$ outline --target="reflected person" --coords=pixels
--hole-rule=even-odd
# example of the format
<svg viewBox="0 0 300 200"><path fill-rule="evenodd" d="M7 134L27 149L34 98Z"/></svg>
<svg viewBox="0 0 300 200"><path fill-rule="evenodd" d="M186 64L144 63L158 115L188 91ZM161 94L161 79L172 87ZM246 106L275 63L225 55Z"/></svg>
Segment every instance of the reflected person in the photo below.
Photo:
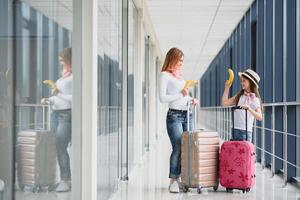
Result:
<svg viewBox="0 0 300 200"><path fill-rule="evenodd" d="M71 114L72 98L72 52L71 48L64 48L59 54L59 61L62 67L61 72L61 76L56 82L56 87L52 89L52 97L42 99L41 103L44 104L48 101L52 106L51 124L51 128L55 134L56 142L57 157L58 163L60 170L60 179L61 179L57 185L56 190L58 192L66 192L70 190L71 186L71 178L70 161L70 157L67 148L71 140L71 128L72 118Z"/></svg>

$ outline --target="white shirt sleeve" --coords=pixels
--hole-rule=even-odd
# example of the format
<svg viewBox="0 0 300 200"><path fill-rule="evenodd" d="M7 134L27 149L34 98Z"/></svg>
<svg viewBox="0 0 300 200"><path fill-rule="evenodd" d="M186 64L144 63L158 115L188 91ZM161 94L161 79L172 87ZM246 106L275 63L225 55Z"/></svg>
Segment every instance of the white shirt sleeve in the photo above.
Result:
<svg viewBox="0 0 300 200"><path fill-rule="evenodd" d="M182 93L181 92L177 94L167 94L167 87L168 81L168 77L167 77L162 73L160 76L159 93L159 97L161 102L164 103L171 102L179 99L183 97L184 97Z"/></svg>
<svg viewBox="0 0 300 200"><path fill-rule="evenodd" d="M57 94L57 98L58 97L64 100L72 102L72 95L70 94L64 94L60 92Z"/></svg>
<svg viewBox="0 0 300 200"><path fill-rule="evenodd" d="M256 110L257 109L260 107L261 107L259 98L256 97L252 104L252 109Z"/></svg>
<svg viewBox="0 0 300 200"><path fill-rule="evenodd" d="M56 101L57 96L52 96L47 99L53 104L55 104L55 99Z"/></svg>

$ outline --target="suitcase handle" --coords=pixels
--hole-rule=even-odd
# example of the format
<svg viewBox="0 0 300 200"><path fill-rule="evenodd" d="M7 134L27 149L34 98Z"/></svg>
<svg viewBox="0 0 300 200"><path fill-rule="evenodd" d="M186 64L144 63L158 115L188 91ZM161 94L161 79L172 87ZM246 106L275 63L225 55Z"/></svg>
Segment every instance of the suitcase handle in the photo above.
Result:
<svg viewBox="0 0 300 200"><path fill-rule="evenodd" d="M191 109L191 107L193 100L189 100L187 103L187 131L190 132L190 115L188 114L192 113L193 115L192 129L195 130L196 128L196 115L197 117L196 113L197 115L196 110L196 105L193 106L193 109Z"/></svg>
<svg viewBox="0 0 300 200"><path fill-rule="evenodd" d="M232 136L233 138L234 130L234 111L237 110L245 110L245 114L246 126L246 141L248 141L248 126L247 122L248 124L248 118L247 120L248 116L248 109L243 108L240 106L235 106L231 108L232 114L232 122L233 126L232 131ZM231 141L234 141L234 140L235 139L231 139ZM235 140L235 141L239 141L240 140Z"/></svg>
<svg viewBox="0 0 300 200"><path fill-rule="evenodd" d="M43 126L43 130L47 130L50 131L51 129L51 107L52 105L50 101L48 100L45 105L44 104L42 108L43 110L43 120L42 122ZM46 126L46 120L47 116L46 118L47 112L45 110L46 106L48 109L48 125L46 128L45 124Z"/></svg>

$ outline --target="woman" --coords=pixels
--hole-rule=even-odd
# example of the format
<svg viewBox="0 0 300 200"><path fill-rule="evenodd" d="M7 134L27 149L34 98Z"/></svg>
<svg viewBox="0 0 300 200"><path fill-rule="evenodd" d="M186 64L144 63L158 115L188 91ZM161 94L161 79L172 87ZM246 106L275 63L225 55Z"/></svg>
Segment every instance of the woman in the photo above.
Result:
<svg viewBox="0 0 300 200"><path fill-rule="evenodd" d="M160 76L159 95L161 103L168 103L169 109L166 120L167 128L168 135L171 142L172 148L172 152L170 157L170 161L169 176L170 180L169 191L172 193L179 193L179 180L181 172L181 136L183 132L187 130L187 103L192 100L192 102L194 105L198 103L198 101L189 96L189 92L187 88L184 88L185 82L181 74L184 55L182 51L176 48L171 48L168 52L165 59Z"/></svg>
<svg viewBox="0 0 300 200"><path fill-rule="evenodd" d="M252 142L252 131L254 120L254 118L260 121L263 119L262 114L262 107L261 98L258 90L259 86L258 85L260 78L258 74L250 69L248 69L244 72L239 72L239 75L241 82L242 89L237 94L230 98L228 98L228 94L231 86L225 83L225 87L222 99L222 106L240 106L244 109L247 109L249 114L247 120L247 126L248 126L247 130L248 132L246 133L246 129L245 110L236 110L234 114L234 119L235 121L233 129L234 129L233 134L233 139L238 140L246 140L246 134L248 135L248 141Z"/></svg>
<svg viewBox="0 0 300 200"><path fill-rule="evenodd" d="M56 188L56 192L65 192L70 190L71 173L70 168L70 160L67 148L71 140L71 121L72 89L72 55L71 48L67 48L62 50L59 55L59 60L62 67L61 72L61 76L56 82L56 88L52 89L52 96L46 100L46 98L42 99L42 105L48 101L51 103L53 111L52 116L52 120L51 127L55 135L56 139L57 158L60 169L60 176L61 180L58 184Z"/></svg>

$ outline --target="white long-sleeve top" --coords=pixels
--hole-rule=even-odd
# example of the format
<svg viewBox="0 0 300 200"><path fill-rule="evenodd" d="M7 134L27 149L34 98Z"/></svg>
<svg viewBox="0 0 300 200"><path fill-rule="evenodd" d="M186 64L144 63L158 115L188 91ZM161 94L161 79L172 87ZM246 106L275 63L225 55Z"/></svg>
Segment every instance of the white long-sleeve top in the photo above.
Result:
<svg viewBox="0 0 300 200"><path fill-rule="evenodd" d="M50 97L49 100L52 103L53 107L52 105L53 110L60 110L71 109L72 103L72 75L69 76L65 78L61 78L56 81L56 85L58 90L58 93L55 95Z"/></svg>
<svg viewBox="0 0 300 200"><path fill-rule="evenodd" d="M181 92L185 84L185 80L181 79L177 79L167 72L161 72L160 76L159 85L159 97L161 102L164 103L168 103L169 108L179 110L187 110L187 105L188 101L192 99L190 96L184 96Z"/></svg>

